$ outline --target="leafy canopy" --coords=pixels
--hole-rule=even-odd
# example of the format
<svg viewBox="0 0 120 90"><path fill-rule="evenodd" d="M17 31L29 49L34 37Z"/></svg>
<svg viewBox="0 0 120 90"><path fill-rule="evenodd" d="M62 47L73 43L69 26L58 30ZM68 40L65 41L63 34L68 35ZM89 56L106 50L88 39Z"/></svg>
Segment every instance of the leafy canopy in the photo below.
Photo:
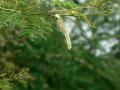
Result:
<svg viewBox="0 0 120 90"><path fill-rule="evenodd" d="M99 15L106 15L110 14L112 10L111 9L112 2L109 0L90 0L84 3L82 3L78 5L73 2L74 1L68 0L64 1L58 0L53 0L49 1L43 0L30 0L32 1L26 0L0 0L0 29L4 29L8 32L14 29L17 29L19 33L18 34L19 37L24 36L28 36L32 39L41 37L45 39L46 39L46 36L50 36L50 32L52 31L52 26L55 22L50 21L52 20L55 20L58 25L58 26L64 35L66 39L67 44L69 49L72 47L71 44L70 38L67 30L65 26L64 27L64 23L63 19L66 18L72 19L69 16L74 17L79 20L82 20L87 23L90 27L95 28L97 28L96 27L89 18L90 16ZM60 17L61 18L56 18L56 15ZM51 23L48 23L49 20Z"/></svg>

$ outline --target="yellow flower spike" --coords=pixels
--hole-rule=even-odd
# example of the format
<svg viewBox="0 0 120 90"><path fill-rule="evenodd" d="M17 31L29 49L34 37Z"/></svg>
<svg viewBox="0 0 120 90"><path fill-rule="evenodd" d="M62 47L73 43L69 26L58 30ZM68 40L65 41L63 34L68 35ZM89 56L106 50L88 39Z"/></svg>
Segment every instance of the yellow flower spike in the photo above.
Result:
<svg viewBox="0 0 120 90"><path fill-rule="evenodd" d="M60 30L64 35L66 40L67 46L69 50L73 47L72 46L69 34L67 30L64 25L64 23L60 15L59 14L55 14L55 16L57 19L57 23L60 29Z"/></svg>

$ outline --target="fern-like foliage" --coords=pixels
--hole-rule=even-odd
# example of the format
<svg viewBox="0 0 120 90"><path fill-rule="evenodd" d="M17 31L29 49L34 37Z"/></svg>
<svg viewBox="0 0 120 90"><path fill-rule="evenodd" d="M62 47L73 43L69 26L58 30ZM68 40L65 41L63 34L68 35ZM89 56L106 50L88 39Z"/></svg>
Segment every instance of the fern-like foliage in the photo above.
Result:
<svg viewBox="0 0 120 90"><path fill-rule="evenodd" d="M111 12L111 7L110 9L111 1L109 0L89 0L89 2L83 3L79 5L78 5L74 3L70 0L65 1L55 0L50 1L40 0L41 2L39 3L40 7L41 8L37 8L36 4L32 2L34 2L34 0L28 1L30 0L1 0L0 3L0 29L4 28L9 29L15 28L16 26L19 28L21 36L26 35L26 34L31 36L29 37L33 37L40 36L44 38L45 38L45 35L49 35L49 34L52 30L50 23L48 23L49 19L53 17L56 13L62 16L66 16L64 17L70 16L74 16L79 19L84 21L90 26L95 28L95 26L88 18L89 15L103 15L110 14Z"/></svg>
<svg viewBox="0 0 120 90"><path fill-rule="evenodd" d="M14 85L15 81L17 83L21 83L25 88L26 86L26 85L30 79L31 78L33 77L28 73L28 69L27 68L23 68L21 71L18 67L14 66L16 65L10 62L7 62L3 60L1 60L0 63L0 89L5 90L15 90L13 89L17 90L14 88L17 88L17 85Z"/></svg>
<svg viewBox="0 0 120 90"><path fill-rule="evenodd" d="M31 6L35 6L34 7L36 6L30 4L32 3L26 0L20 0L18 1L16 0L16 2L12 0L11 1L3 0L5 1L0 1L2 2L0 6L0 29L1 29L5 28L10 30L15 28L16 26L20 31L19 37L20 36L28 35L32 38L39 36L40 38L40 36L44 38L45 38L46 35L50 35L48 34L52 31L51 26L48 22L48 18L46 16L42 15L43 16L39 15L39 14L36 9Z"/></svg>
<svg viewBox="0 0 120 90"><path fill-rule="evenodd" d="M79 4L80 5L75 4L72 0L63 0L65 1L57 0L40 0L40 2L39 3L33 2L36 0L0 0L0 32L1 34L5 34L5 32L13 32L14 30L18 31L16 35L19 37L24 37L26 36L31 38L32 39L41 37L45 39L46 39L46 36L49 36L52 30L53 25L57 24L57 25L65 36L68 46L69 50L72 47L71 44L70 38L69 37L68 32L64 25L64 18L69 18L70 16L74 17L78 20L82 20L87 23L90 27L95 28L97 28L96 27L89 18L89 16L100 15L106 15L110 14L112 10L111 9L112 2L109 0L88 0L87 2ZM11 86L13 86L14 79L15 80L22 81L22 82L30 77L28 74L29 73L24 73L24 71L27 72L26 70L18 70L16 71L20 71L17 73L11 72L16 70L13 69L9 72L5 72L11 68L13 64L9 63L8 62L5 66L3 62L1 65L4 65L4 69L0 71L0 88L2 88L4 90L12 90ZM56 18L56 16L58 16L61 18ZM27 77L24 76L29 76Z"/></svg>

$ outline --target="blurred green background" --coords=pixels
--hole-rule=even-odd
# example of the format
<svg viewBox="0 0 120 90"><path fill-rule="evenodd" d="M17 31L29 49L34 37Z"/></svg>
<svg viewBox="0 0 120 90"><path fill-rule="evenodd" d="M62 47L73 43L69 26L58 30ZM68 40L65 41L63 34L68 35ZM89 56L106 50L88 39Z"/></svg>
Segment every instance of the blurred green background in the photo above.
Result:
<svg viewBox="0 0 120 90"><path fill-rule="evenodd" d="M65 19L65 23L66 27L69 30L73 48L70 50L67 49L66 43L63 35L56 30L58 29L55 24L48 19L48 23L52 23L52 28L53 32L47 37L47 40L39 38L30 39L28 36L22 38L18 38L19 28L17 27L13 30L6 31L6 28L2 28L0 32L0 87L4 90L120 90L120 34L120 10L119 5L115 4L113 7L113 13L108 16L96 16L90 17L95 24L97 28L97 30L87 27L89 26L81 21L78 25L69 20Z"/></svg>

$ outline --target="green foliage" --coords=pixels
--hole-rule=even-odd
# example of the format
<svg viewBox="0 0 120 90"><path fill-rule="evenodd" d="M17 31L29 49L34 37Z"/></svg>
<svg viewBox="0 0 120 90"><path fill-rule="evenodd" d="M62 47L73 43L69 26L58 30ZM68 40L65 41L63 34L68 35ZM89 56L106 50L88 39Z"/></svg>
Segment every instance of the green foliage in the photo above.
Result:
<svg viewBox="0 0 120 90"><path fill-rule="evenodd" d="M49 8L50 6L45 5L47 4L41 5L40 9L35 8L35 7L36 6L31 4L32 1L30 2L26 0L22 1L24 0L15 1L9 0L11 1L4 0L4 1L2 0L0 6L0 14L1 12L0 19L0 27L1 29L5 27L8 29L15 28L17 25L17 27L23 35L29 34L31 38L32 37L40 36L44 38L46 37L44 36L51 32L52 29L50 23L46 22L49 21L49 18L52 18L52 13L54 14L58 13L60 15L67 16L65 15L71 16L75 16L79 18L79 17L83 19L89 26L94 27L95 27L92 23L87 17L88 15L95 14L109 14L111 12L110 8L108 8L106 4L110 4L109 1L107 1L101 0L97 2L96 0L79 6L80 5L76 5L71 1L64 2L58 1L54 1L49 4L57 5L57 8L56 6L51 7L51 10ZM83 13L84 8L90 11L92 10L92 13L85 13L85 10ZM56 7L56 10L52 9L53 8L54 8ZM41 2L40 4L42 4L42 1ZM41 11L44 10L46 11Z"/></svg>
<svg viewBox="0 0 120 90"><path fill-rule="evenodd" d="M5 26L7 30L8 29L13 29L17 27L17 28L20 32L20 35L18 36L29 35L30 35L31 39L32 38L39 36L38 37L40 36L44 38L45 38L45 35L48 35L51 31L51 25L46 21L50 19L45 16L44 17L38 14L39 15L33 13L34 8L31 8L30 4L31 5L28 1L23 0L25 1L22 0L20 1L13 2L11 1L0 1L4 3L1 4L0 10L1 8L0 13L1 13L0 18L0 27L2 30ZM14 2L15 6L11 5L12 4L13 4ZM12 6L7 6L10 5Z"/></svg>
<svg viewBox="0 0 120 90"><path fill-rule="evenodd" d="M113 51L115 52L108 53L101 56L96 56L96 50L100 49L100 42L106 35L104 32L103 36L99 36L98 31L93 30L100 26L100 24L97 25L98 18L102 16L111 14L112 4L111 0L90 0L84 3L80 3L80 5L75 4L72 0L67 1L54 0L46 1L48 0L43 0L39 3L39 8L35 5L38 5L34 1L24 0L0 0L0 87L3 90L59 90L57 89L64 90L102 90L100 89L107 90L120 90L120 82L119 75L120 77L119 66L119 46L119 42L114 48L118 49ZM73 47L69 52L66 47L64 41L64 37L60 33L55 30L61 30L66 37L66 33L68 33L67 29L64 25L64 21L68 19L73 22L75 25L71 31L71 36ZM88 31L90 30L93 34L92 38L87 38L84 28L83 30L83 21L89 26L92 27L93 31L88 27ZM106 23L104 22L109 22L105 16L101 22L101 24ZM76 35L75 31L80 29L81 34L78 34L78 30ZM60 18L56 18L57 14ZM111 36L106 37L111 39ZM95 24L92 23L94 19ZM118 41L120 39L117 37ZM43 39L48 39L46 41ZM85 48L88 46L90 48ZM66 31L62 31L64 29ZM73 17L74 19L70 18Z"/></svg>

